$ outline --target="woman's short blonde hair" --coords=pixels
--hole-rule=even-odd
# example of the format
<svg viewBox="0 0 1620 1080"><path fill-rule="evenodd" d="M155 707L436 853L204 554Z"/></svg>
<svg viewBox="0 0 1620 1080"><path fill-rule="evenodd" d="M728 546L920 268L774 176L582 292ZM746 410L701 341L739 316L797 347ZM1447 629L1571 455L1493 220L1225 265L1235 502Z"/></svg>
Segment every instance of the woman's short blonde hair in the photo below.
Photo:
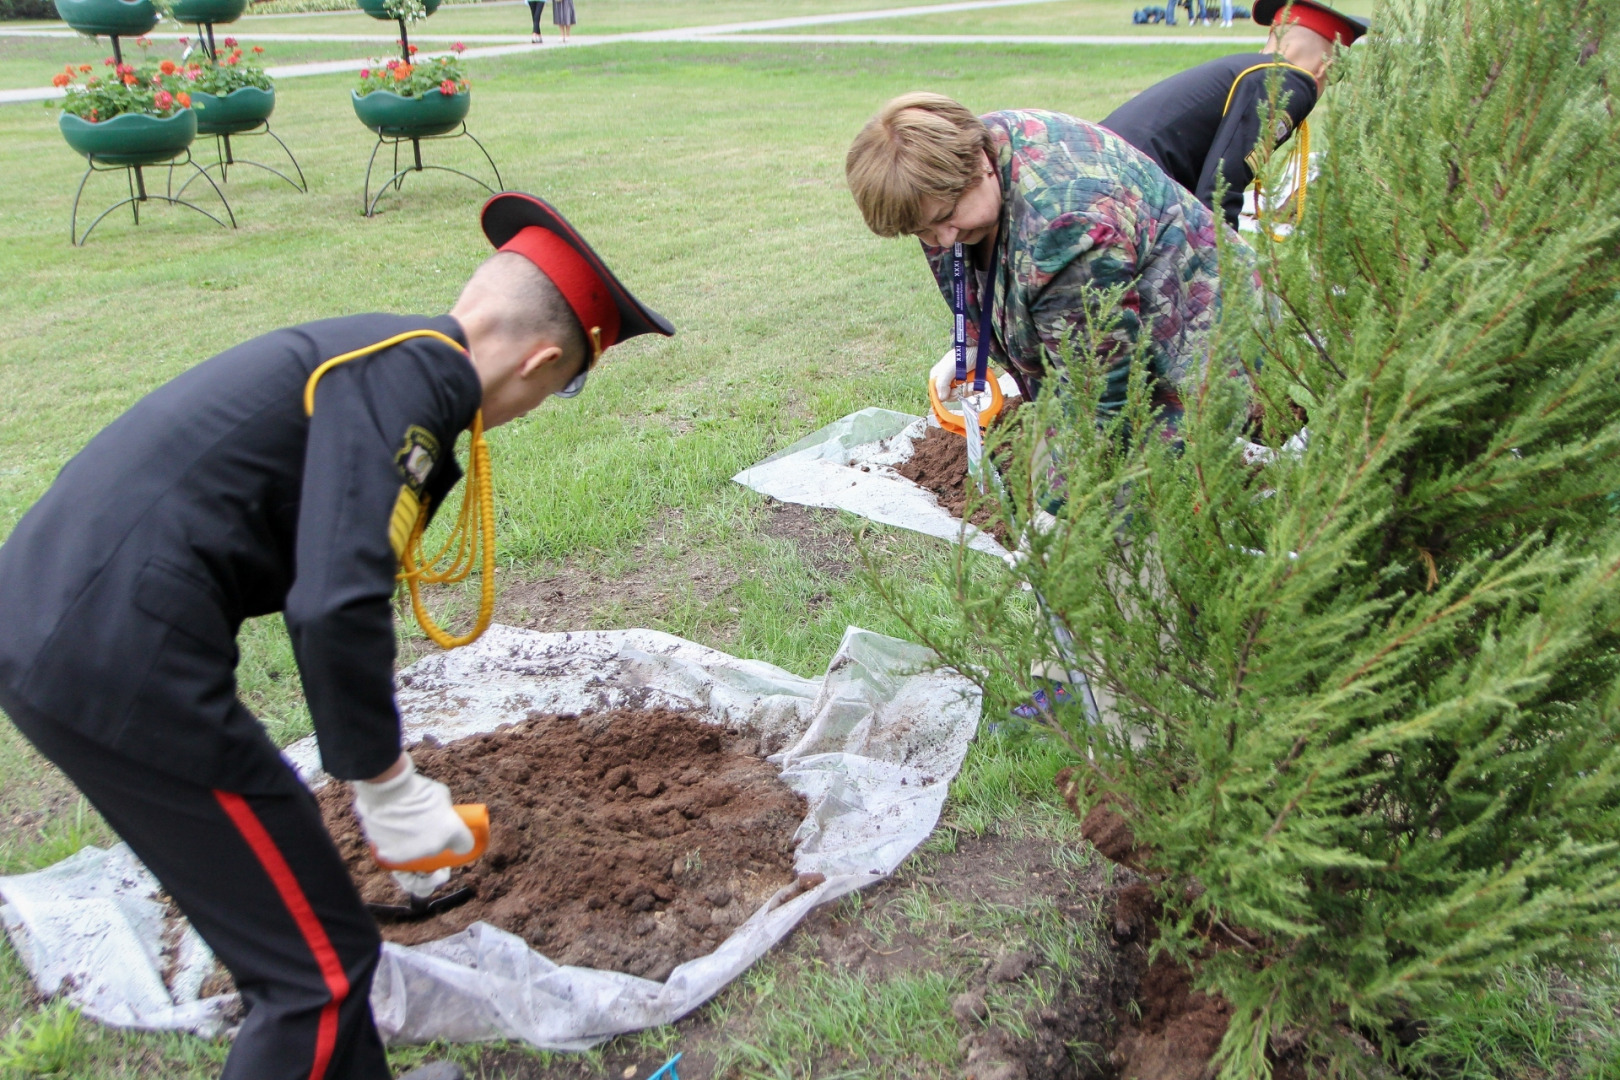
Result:
<svg viewBox="0 0 1620 1080"><path fill-rule="evenodd" d="M846 155L846 179L868 227L883 237L914 234L929 224L923 213L923 201L932 197L952 206L982 178L985 155L993 162L996 156L989 130L975 114L953 99L931 92L913 92L890 100L859 132Z"/></svg>

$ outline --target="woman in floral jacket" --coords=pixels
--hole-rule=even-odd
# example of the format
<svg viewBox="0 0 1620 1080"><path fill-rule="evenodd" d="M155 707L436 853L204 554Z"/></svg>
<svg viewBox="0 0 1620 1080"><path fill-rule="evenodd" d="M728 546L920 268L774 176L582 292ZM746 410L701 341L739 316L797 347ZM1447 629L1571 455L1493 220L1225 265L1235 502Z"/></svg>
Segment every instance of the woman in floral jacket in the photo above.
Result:
<svg viewBox="0 0 1620 1080"><path fill-rule="evenodd" d="M1030 398L1068 355L1089 354L1108 369L1100 406L1105 417L1124 405L1132 356L1141 353L1150 365L1152 395L1168 434L1183 412L1177 386L1206 362L1222 296L1213 214L1143 154L1103 128L1060 113L1031 110L1000 111L978 117L951 98L914 92L890 101L855 138L845 162L849 184L868 226L880 236L915 235L948 303L953 302L953 244L963 243L977 272L966 273L965 323L969 344L975 346L984 296L992 296L990 357L1011 372ZM1117 298L1118 318L1104 340L1094 342L1085 330L1095 316L1098 290ZM949 394L955 354L937 364L932 375L943 399ZM982 281L994 263L995 281Z"/></svg>

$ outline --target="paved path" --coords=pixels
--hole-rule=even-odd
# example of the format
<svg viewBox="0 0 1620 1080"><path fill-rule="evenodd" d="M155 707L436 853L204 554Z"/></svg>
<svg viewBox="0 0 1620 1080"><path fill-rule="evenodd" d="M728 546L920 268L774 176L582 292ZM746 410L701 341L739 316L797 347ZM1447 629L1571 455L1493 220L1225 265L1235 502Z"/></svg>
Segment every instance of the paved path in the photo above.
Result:
<svg viewBox="0 0 1620 1080"><path fill-rule="evenodd" d="M637 42L731 42L761 44L819 44L958 45L1041 44L1072 46L1132 45L1247 44L1263 42L1265 38L1144 34L1140 35L1034 35L774 34L762 32L1058 2L1054 0L966 0L950 3L600 35L575 34L566 47L554 37L545 44L532 44L522 35L413 33L412 39L426 44L475 43L462 54L466 58L493 57L564 48L586 48ZM376 34L333 33L263 33L244 28L242 35L269 42L326 42L388 45L397 39L392 32L380 31ZM265 70L274 80L357 71L371 60L360 58L271 66ZM0 90L0 104L43 101L63 97L63 90L53 87ZM76 31L41 28L0 28L0 37L80 38ZM155 39L170 40L189 35L176 31L149 34ZM250 19L280 18L284 16L268 15ZM354 15L350 12L312 13Z"/></svg>

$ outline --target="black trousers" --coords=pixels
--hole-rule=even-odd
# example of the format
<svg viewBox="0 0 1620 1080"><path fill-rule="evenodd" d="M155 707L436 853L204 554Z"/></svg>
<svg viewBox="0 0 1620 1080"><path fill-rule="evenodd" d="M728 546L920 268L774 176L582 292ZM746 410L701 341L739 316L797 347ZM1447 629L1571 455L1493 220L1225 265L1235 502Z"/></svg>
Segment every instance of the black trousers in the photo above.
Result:
<svg viewBox="0 0 1620 1080"><path fill-rule="evenodd" d="M545 0L527 0L528 6L531 13L532 23L533 28L531 33L538 34L542 34L541 21Z"/></svg>
<svg viewBox="0 0 1620 1080"><path fill-rule="evenodd" d="M235 979L247 1010L221 1080L389 1080L391 1073L369 1009L369 991L380 951L380 936L324 826L314 798L266 740L263 775L272 778L250 794L211 789L134 762L105 747L0 697L0 702L29 741L70 778L160 882Z"/></svg>

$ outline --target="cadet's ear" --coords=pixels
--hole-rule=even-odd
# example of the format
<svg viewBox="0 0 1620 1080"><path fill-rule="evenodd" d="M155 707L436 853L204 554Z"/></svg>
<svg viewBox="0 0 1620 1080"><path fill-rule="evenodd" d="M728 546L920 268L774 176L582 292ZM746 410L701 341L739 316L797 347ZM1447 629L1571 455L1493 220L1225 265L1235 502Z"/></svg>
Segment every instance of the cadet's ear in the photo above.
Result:
<svg viewBox="0 0 1620 1080"><path fill-rule="evenodd" d="M563 356L563 350L557 345L545 345L530 355L521 363L518 374L521 378L528 378L534 374L546 365L558 361Z"/></svg>

